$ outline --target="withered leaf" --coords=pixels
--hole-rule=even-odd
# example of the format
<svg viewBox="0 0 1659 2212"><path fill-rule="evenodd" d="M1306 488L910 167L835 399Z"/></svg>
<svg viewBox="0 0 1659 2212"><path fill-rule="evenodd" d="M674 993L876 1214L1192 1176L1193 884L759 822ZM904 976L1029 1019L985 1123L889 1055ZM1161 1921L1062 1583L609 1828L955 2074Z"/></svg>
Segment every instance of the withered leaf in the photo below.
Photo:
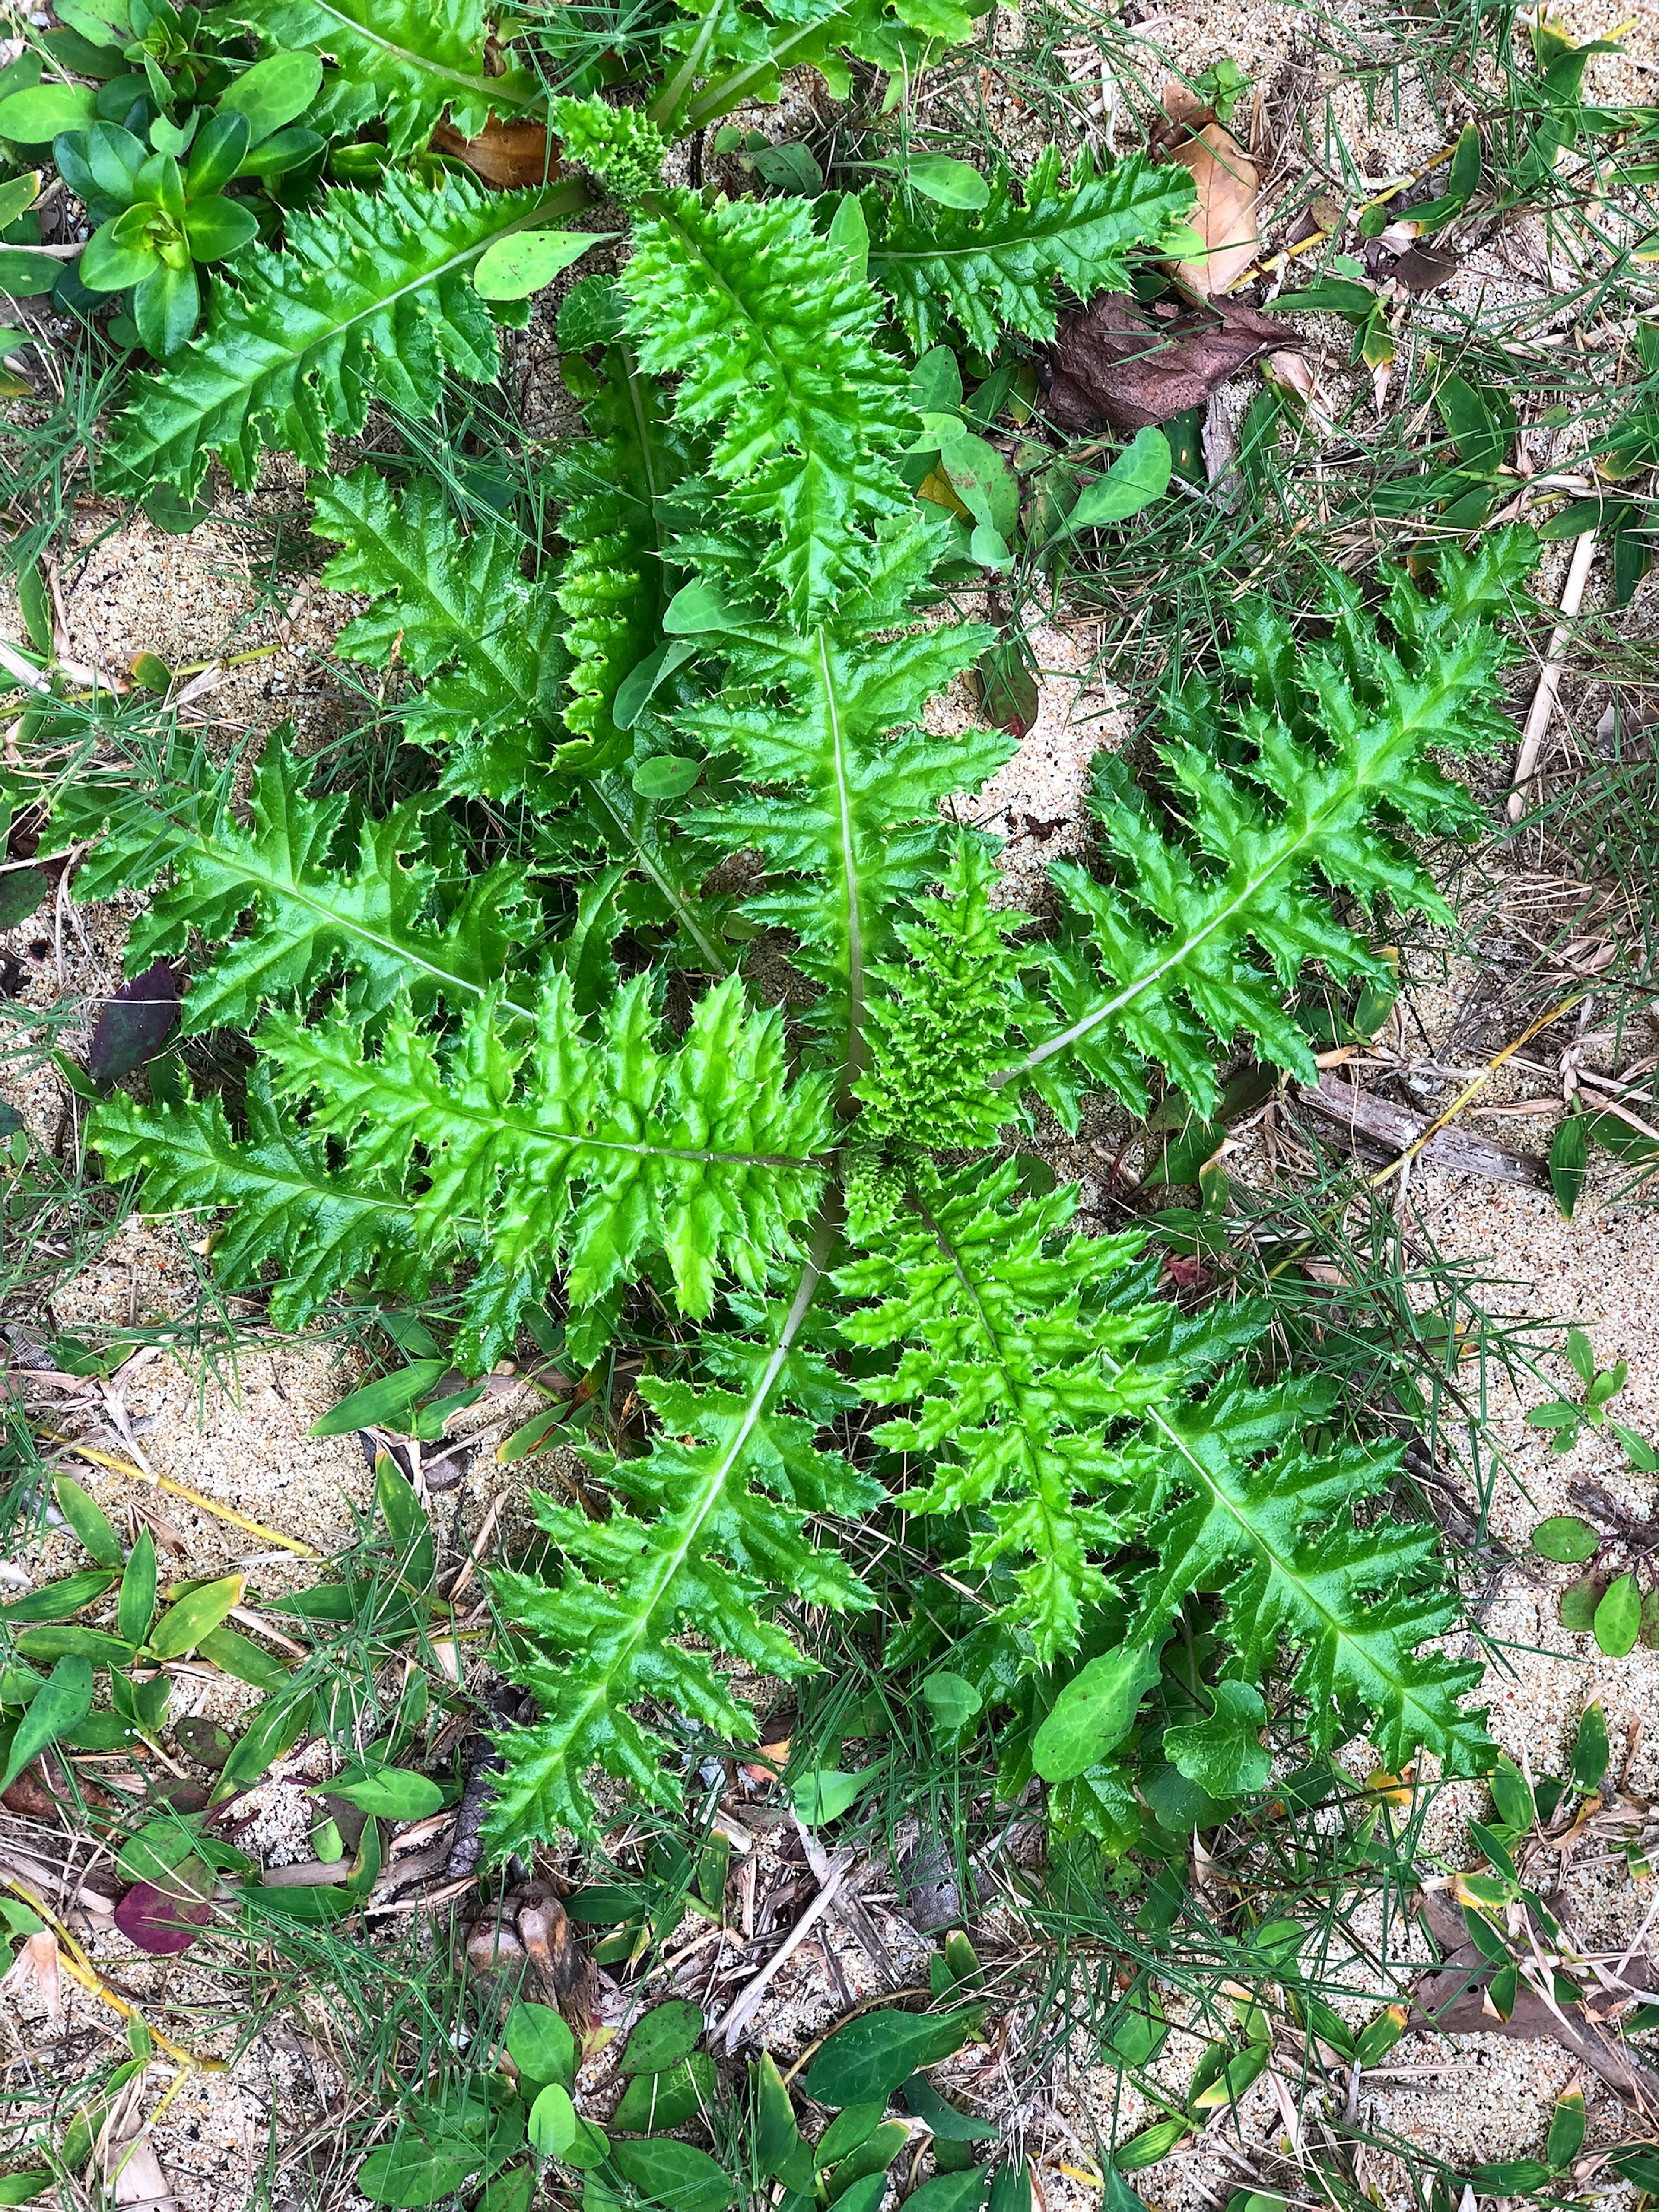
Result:
<svg viewBox="0 0 1659 2212"><path fill-rule="evenodd" d="M1257 252L1260 240L1257 212L1261 173L1233 134L1217 120L1211 119L1195 126L1170 149L1170 158L1190 170L1197 193L1189 224L1205 240L1206 250L1202 258L1179 263L1176 272L1180 283L1203 298L1223 294L1243 276Z"/></svg>
<svg viewBox="0 0 1659 2212"><path fill-rule="evenodd" d="M433 150L461 161L491 189L507 190L535 186L562 174L556 147L543 124L527 120L506 120L493 117L483 132L469 140L447 122L438 124L431 141Z"/></svg>
<svg viewBox="0 0 1659 2212"><path fill-rule="evenodd" d="M1220 299L1170 319L1157 319L1120 295L1099 296L1086 312L1062 318L1047 365L1047 412L1064 429L1080 431L1106 427L1125 436L1200 405L1228 378L1267 354L1287 350L1300 342L1289 338L1281 323L1238 302Z"/></svg>
<svg viewBox="0 0 1659 2212"><path fill-rule="evenodd" d="M175 1889L170 1892L146 1881L135 1883L125 1894L115 1910L115 1924L133 1945L152 1956L176 1956L190 1948L212 1920L211 1878L199 1861L187 1860L175 1874Z"/></svg>
<svg viewBox="0 0 1659 2212"><path fill-rule="evenodd" d="M36 866L11 867L0 873L0 931L16 927L36 911L46 896L51 885L44 872Z"/></svg>
<svg viewBox="0 0 1659 2212"><path fill-rule="evenodd" d="M1371 268L1371 255L1366 254L1369 272L1382 278L1396 280L1413 295L1422 296L1439 288L1456 275L1462 264L1458 255L1419 242L1395 257L1382 252L1376 256L1376 267Z"/></svg>
<svg viewBox="0 0 1659 2212"><path fill-rule="evenodd" d="M171 966L160 957L146 971L121 986L100 1012L94 1028L88 1058L88 1073L95 1085L106 1091L123 1077L147 1063L161 1051L179 1020L179 998Z"/></svg>

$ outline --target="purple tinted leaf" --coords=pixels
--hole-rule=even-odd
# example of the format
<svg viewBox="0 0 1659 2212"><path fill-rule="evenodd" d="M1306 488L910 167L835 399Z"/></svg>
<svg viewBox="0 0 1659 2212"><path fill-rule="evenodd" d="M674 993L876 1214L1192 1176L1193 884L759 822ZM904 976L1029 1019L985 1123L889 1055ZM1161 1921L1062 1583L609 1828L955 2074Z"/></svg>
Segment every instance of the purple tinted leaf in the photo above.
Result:
<svg viewBox="0 0 1659 2212"><path fill-rule="evenodd" d="M158 958L147 971L123 985L104 1007L95 1024L88 1060L88 1073L94 1083L103 1091L156 1056L173 1033L179 1019L179 998L171 967L166 960Z"/></svg>
<svg viewBox="0 0 1659 2212"><path fill-rule="evenodd" d="M187 1949L212 1920L212 1906L210 1898L173 1894L148 1881L139 1881L131 1887L117 1905L114 1917L117 1927L138 1948L154 1956L174 1956Z"/></svg>

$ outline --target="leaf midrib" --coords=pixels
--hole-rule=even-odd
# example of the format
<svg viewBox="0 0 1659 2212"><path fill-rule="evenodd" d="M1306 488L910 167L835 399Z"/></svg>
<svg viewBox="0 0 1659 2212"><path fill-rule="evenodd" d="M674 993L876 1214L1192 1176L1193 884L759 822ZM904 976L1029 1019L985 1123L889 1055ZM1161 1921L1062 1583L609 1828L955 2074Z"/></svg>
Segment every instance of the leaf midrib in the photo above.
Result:
<svg viewBox="0 0 1659 2212"><path fill-rule="evenodd" d="M1308 817L1296 840L1279 850L1272 863L1242 884L1234 896L1199 927L1171 946L1154 966L1127 984L1091 1012L1031 1050L1016 1066L990 1078L993 1090L1018 1082L1042 1064L1089 1036L1191 957L1206 943L1249 905L1299 857L1304 848L1324 830L1328 817L1360 792L1372 788L1399 757L1427 720L1428 706L1415 720L1403 723L1364 774L1344 783L1322 811ZM1455 687L1449 684L1434 693L1432 704L1438 705Z"/></svg>
<svg viewBox="0 0 1659 2212"><path fill-rule="evenodd" d="M477 259L496 240L540 222L550 215L574 214L588 204L590 196L580 182L574 180L546 188L533 204L434 266L426 267L369 301L355 313L331 324L326 332L286 349L280 360L264 359L251 374L233 375L232 389L246 395L241 419L245 424L252 392L272 376L279 375L397 303L399 299L440 281L442 277ZM216 336L239 337L250 332L270 343L267 332L256 331L249 317L250 295L245 293L235 301L243 318L240 327L228 325L221 333L210 331L198 344L205 348ZM159 452L190 431L153 438L149 450ZM136 428L144 422L142 397L127 417ZM222 418L227 398L221 391L213 397L211 413ZM133 465L129 453L118 444L111 451L125 467ZM209 409L198 406L190 420L198 428L206 419ZM252 295L254 305L269 304L262 295ZM181 372L180 380L188 393L189 380Z"/></svg>
<svg viewBox="0 0 1659 2212"><path fill-rule="evenodd" d="M404 1113L425 1112L452 1123L461 1122L495 1131L544 1148L563 1148L572 1152L592 1151L647 1160L663 1159L715 1165L811 1170L834 1150L827 1145L823 1155L795 1156L774 1153L732 1152L599 1138L584 1131L550 1129L540 1123L457 1099L450 1091L420 1093L410 1088L397 1090L398 1097L408 1102ZM318 1075L310 1079L310 1088L324 1089L321 1075L330 1068L319 1057ZM366 1073L389 1081L376 1062L362 1063ZM420 1131L422 1142L433 1142L441 1133L435 1126Z"/></svg>
<svg viewBox="0 0 1659 2212"><path fill-rule="evenodd" d="M1364 1656L1364 1669L1390 1680L1403 1703L1415 1704L1438 1727L1427 1706L1416 1698L1412 1685L1401 1676L1389 1673L1313 1591L1290 1559L1256 1528L1243 1509L1223 1492L1197 1455L1156 1405L1146 1408L1148 1418L1184 1465L1190 1484L1230 1516L1244 1538L1249 1554L1266 1564L1300 1593L1310 1613L1323 1623L1326 1633L1340 1647ZM1127 1372L1124 1366L1103 1350L1103 1358L1115 1380ZM1348 1680L1359 1680L1362 1670L1351 1667Z"/></svg>
<svg viewBox="0 0 1659 2212"><path fill-rule="evenodd" d="M257 866L250 851L235 852L198 832L192 836L192 850L273 899L280 898L297 904L333 927L388 955L431 980L481 997L489 987L422 955L403 941L374 929L360 917L343 915L291 876L283 878L267 866ZM532 1010L505 998L499 1001L506 1012L533 1025L537 1017ZM173 857L175 866L192 855L182 851ZM254 939L230 939L229 946L254 944ZM284 942L274 948L273 955L291 948Z"/></svg>
<svg viewBox="0 0 1659 2212"><path fill-rule="evenodd" d="M593 1721L596 1707L608 1714L615 1705L627 1703L628 1689L619 1698L612 1695L613 1684L631 1686L635 1660L641 1644L653 1640L657 1617L708 1523L722 1502L727 1485L740 1470L750 1439L764 1413L822 1280L840 1224L834 1187L820 1208L810 1249L779 1337L764 1370L751 1390L738 1427L684 1514L673 1547L654 1553L645 1598L635 1615L633 1628L608 1661L602 1673L590 1678L577 1708L561 1716L566 1742L579 1742Z"/></svg>
<svg viewBox="0 0 1659 2212"><path fill-rule="evenodd" d="M329 0L308 0L316 12L330 18L358 38L410 70L488 99L492 106L522 109L544 96L544 88L538 85L521 94L503 94L508 80L472 75L398 45L351 15Z"/></svg>

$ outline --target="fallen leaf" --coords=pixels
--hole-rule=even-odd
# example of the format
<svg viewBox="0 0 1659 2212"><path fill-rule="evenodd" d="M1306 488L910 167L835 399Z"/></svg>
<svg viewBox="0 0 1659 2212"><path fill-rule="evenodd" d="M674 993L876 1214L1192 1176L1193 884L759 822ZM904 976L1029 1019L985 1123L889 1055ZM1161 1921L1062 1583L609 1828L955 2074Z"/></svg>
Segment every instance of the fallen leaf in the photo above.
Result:
<svg viewBox="0 0 1659 2212"><path fill-rule="evenodd" d="M44 872L36 866L9 867L0 872L0 930L9 930L33 915L46 897L51 886Z"/></svg>
<svg viewBox="0 0 1659 2212"><path fill-rule="evenodd" d="M0 1796L0 1806L21 1818L54 1824L62 1808L58 1801L41 1781L39 1763L24 1770Z"/></svg>
<svg viewBox="0 0 1659 2212"><path fill-rule="evenodd" d="M58 1941L53 1930L43 1928L30 1935L6 1974L0 1980L0 1989L32 1981L39 1991L49 2021L57 2026L63 2020L64 2013Z"/></svg>
<svg viewBox="0 0 1659 2212"><path fill-rule="evenodd" d="M95 2139L94 2154L100 2179L112 2187L114 2204L158 2212L177 2204L168 2180L155 2151L142 2117L143 2076L142 2070L123 2087Z"/></svg>
<svg viewBox="0 0 1659 2212"><path fill-rule="evenodd" d="M98 1016L88 1052L87 1071L94 1084L103 1091L157 1055L179 1020L179 997L171 966L160 957L146 971L121 986Z"/></svg>
<svg viewBox="0 0 1659 2212"><path fill-rule="evenodd" d="M1005 730L1017 738L1024 738L1036 720L1040 705L1040 690L1035 665L1022 637L1010 635L1001 639L981 656L976 669L982 710L990 726ZM767 1755L775 1756L776 1747L771 1746Z"/></svg>
<svg viewBox="0 0 1659 2212"><path fill-rule="evenodd" d="M1408 293L1420 296L1437 289L1458 273L1462 263L1458 256L1421 243L1412 246L1397 256L1378 254L1378 267L1371 273L1401 284Z"/></svg>
<svg viewBox="0 0 1659 2212"><path fill-rule="evenodd" d="M431 142L433 150L461 161L489 187L501 191L537 185L562 174L561 161L544 125L528 120L506 120L492 118L483 132L468 139L447 123L438 124Z"/></svg>
<svg viewBox="0 0 1659 2212"><path fill-rule="evenodd" d="M775 1782L787 1762L791 1738L785 1735L757 1745L753 1759L744 1765L743 1771L760 1788L764 1788Z"/></svg>
<svg viewBox="0 0 1659 2212"><path fill-rule="evenodd" d="M188 1948L211 1922L213 1914L210 1895L172 1893L149 1881L138 1881L126 1892L115 1910L115 1925L137 1948L155 1957L176 1956Z"/></svg>
<svg viewBox="0 0 1659 2212"><path fill-rule="evenodd" d="M1261 244L1256 213L1261 187L1260 171L1238 140L1209 110L1195 103L1187 88L1172 83L1165 91L1163 105L1172 123L1184 127L1169 147L1170 158L1188 168L1194 178L1197 199L1188 222L1208 249L1201 258L1180 262L1176 270L1178 282L1204 299L1225 292L1244 275Z"/></svg>
<svg viewBox="0 0 1659 2212"><path fill-rule="evenodd" d="M1264 356L1294 350L1280 322L1237 301L1215 301L1170 319L1157 319L1120 295L1105 294L1085 313L1063 318L1047 362L1047 408L1055 424L1074 432L1106 426L1126 436L1203 404L1229 377Z"/></svg>

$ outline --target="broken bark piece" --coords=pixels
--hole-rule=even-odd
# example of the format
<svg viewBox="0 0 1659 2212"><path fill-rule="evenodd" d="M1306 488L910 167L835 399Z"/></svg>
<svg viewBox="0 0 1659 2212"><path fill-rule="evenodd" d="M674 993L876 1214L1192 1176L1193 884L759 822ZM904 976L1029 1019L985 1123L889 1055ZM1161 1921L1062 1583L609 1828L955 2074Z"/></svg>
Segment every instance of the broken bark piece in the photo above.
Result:
<svg viewBox="0 0 1659 2212"><path fill-rule="evenodd" d="M1106 427L1127 436L1203 404L1227 379L1268 354L1292 349L1300 342L1286 334L1282 322L1232 300L1219 300L1173 316L1157 317L1119 295L1099 296L1085 313L1064 317L1041 374L1046 377L1047 412L1060 428L1076 432Z"/></svg>
<svg viewBox="0 0 1659 2212"><path fill-rule="evenodd" d="M1373 1097L1326 1072L1322 1073L1317 1088L1297 1085L1291 1086L1291 1098L1345 1129L1357 1149L1367 1144L1395 1157L1417 1142L1433 1118ZM1510 1152L1460 1127L1449 1127L1437 1131L1423 1147L1419 1158L1449 1172L1476 1174L1498 1182L1540 1188L1547 1182L1544 1161Z"/></svg>
<svg viewBox="0 0 1659 2212"><path fill-rule="evenodd" d="M516 1923L520 1939L550 2002L576 2027L584 2030L591 2017L595 1984L592 1967L559 1899L539 1884L534 1897L519 1908Z"/></svg>
<svg viewBox="0 0 1659 2212"><path fill-rule="evenodd" d="M1623 2042L1615 2019L1650 1981L1656 1963L1638 1955L1626 1962L1625 1977L1632 1985L1628 1996L1608 1990L1561 2007L1559 2014L1523 1982L1518 1989L1509 2021L1503 2020L1483 2002L1494 1968L1467 1938L1460 1910L1444 1893L1431 1893L1424 1898L1420 1915L1443 1954L1440 1966L1420 1976L1412 1987L1407 2032L1494 2034L1522 2039L1553 2039L1621 2096L1650 2116L1659 2116L1659 2075Z"/></svg>

